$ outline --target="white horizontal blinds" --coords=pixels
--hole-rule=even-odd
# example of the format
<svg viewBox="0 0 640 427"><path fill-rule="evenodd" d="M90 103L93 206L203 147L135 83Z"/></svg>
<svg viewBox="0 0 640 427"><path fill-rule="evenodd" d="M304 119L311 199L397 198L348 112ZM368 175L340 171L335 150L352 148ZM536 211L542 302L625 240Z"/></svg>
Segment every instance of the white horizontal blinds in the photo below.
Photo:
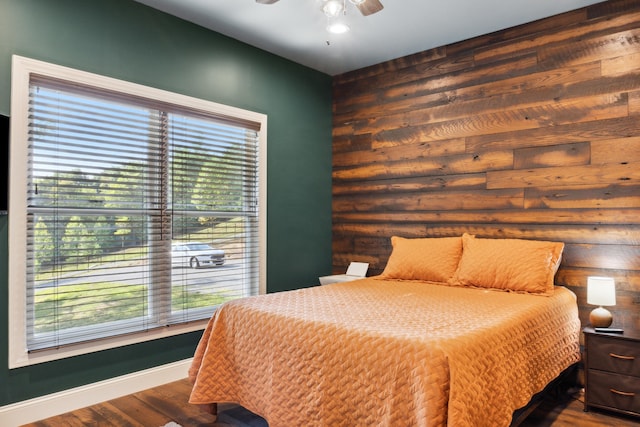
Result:
<svg viewBox="0 0 640 427"><path fill-rule="evenodd" d="M258 225L257 221L258 163L258 133L254 130L188 114L169 114L169 138L171 145L170 165L171 185L169 199L173 217L172 236L174 242L205 243L212 251L224 252L224 263L214 269L193 269L191 257L174 269L173 289L180 296L173 298L172 311L174 321L188 320L201 314L198 308L218 304L227 300L258 293Z"/></svg>
<svg viewBox="0 0 640 427"><path fill-rule="evenodd" d="M150 316L149 297L150 276L147 259L149 246L163 237L153 218L161 213L155 188L163 184L157 179L162 157L161 126L158 113L105 97L98 98L83 96L80 89L38 82L30 87L28 218L27 250L28 274L27 309L28 313L27 344L30 351L142 330L156 326Z"/></svg>
<svg viewBox="0 0 640 427"><path fill-rule="evenodd" d="M176 106L166 106L171 113L158 109L163 103L141 99L36 76L31 80L29 106L29 158L27 254L27 347L32 351L151 329L210 316L215 306L226 299L257 293L257 228L256 215L257 137L255 131L231 125L229 117L207 119L200 111L178 115ZM188 269L176 266L171 251L171 240L176 237L185 241L201 241L225 247L226 263L219 269Z"/></svg>

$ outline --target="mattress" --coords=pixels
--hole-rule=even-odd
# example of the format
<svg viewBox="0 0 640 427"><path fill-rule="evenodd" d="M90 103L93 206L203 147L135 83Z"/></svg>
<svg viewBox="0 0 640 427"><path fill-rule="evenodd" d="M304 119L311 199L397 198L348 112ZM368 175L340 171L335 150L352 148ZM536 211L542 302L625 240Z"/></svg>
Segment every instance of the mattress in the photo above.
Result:
<svg viewBox="0 0 640 427"><path fill-rule="evenodd" d="M376 277L361 280L246 298L223 304L211 319L197 348L189 374L194 385L190 399L193 404L234 402L265 418L271 426L509 426L514 410L526 405L532 396L580 358L578 338L580 327L575 295L566 288L556 286L552 295L546 296L442 285L431 282L382 280Z"/></svg>

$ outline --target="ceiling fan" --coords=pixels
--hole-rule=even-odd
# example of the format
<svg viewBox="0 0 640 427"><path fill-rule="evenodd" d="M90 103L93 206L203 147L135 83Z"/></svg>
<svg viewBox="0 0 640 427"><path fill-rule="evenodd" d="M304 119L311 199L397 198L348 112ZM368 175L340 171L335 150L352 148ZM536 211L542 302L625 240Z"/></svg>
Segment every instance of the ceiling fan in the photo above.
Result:
<svg viewBox="0 0 640 427"><path fill-rule="evenodd" d="M379 0L348 0L353 4L359 9L363 16L368 16L378 12L383 9L383 6ZM254 0L258 3L263 4L272 4L277 2L280 0Z"/></svg>

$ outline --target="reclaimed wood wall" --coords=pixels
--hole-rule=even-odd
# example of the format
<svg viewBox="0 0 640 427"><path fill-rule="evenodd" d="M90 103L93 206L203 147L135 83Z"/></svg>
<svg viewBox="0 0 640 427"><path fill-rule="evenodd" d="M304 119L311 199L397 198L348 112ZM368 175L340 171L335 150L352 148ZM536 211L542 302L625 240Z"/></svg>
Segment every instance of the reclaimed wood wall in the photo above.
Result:
<svg viewBox="0 0 640 427"><path fill-rule="evenodd" d="M556 282L576 292L582 322L586 325L591 307L586 304L586 281L591 274L615 277L618 303L613 309L615 326L640 328L640 1L622 0L602 3L557 16L343 74L334 78L333 179L333 273L343 273L350 261L370 262L369 276L381 273L391 251L390 236L431 237L455 236L467 232L483 237L563 241L566 245Z"/></svg>

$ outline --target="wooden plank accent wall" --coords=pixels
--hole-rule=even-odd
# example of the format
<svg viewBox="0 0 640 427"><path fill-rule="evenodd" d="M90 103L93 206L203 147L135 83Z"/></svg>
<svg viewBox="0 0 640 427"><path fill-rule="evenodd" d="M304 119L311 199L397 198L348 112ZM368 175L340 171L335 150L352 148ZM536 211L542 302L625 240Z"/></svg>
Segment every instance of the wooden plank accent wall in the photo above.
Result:
<svg viewBox="0 0 640 427"><path fill-rule="evenodd" d="M446 237L470 233L483 237L564 241L566 249L555 282L576 292L582 322L587 325L590 308L586 303L586 282L589 275L612 276L616 281L618 305L613 309L615 325L640 327L640 3L636 0L615 0L340 75L334 78L333 179L333 273L342 273L350 261L369 262L371 276L382 272L391 250L390 237Z"/></svg>

